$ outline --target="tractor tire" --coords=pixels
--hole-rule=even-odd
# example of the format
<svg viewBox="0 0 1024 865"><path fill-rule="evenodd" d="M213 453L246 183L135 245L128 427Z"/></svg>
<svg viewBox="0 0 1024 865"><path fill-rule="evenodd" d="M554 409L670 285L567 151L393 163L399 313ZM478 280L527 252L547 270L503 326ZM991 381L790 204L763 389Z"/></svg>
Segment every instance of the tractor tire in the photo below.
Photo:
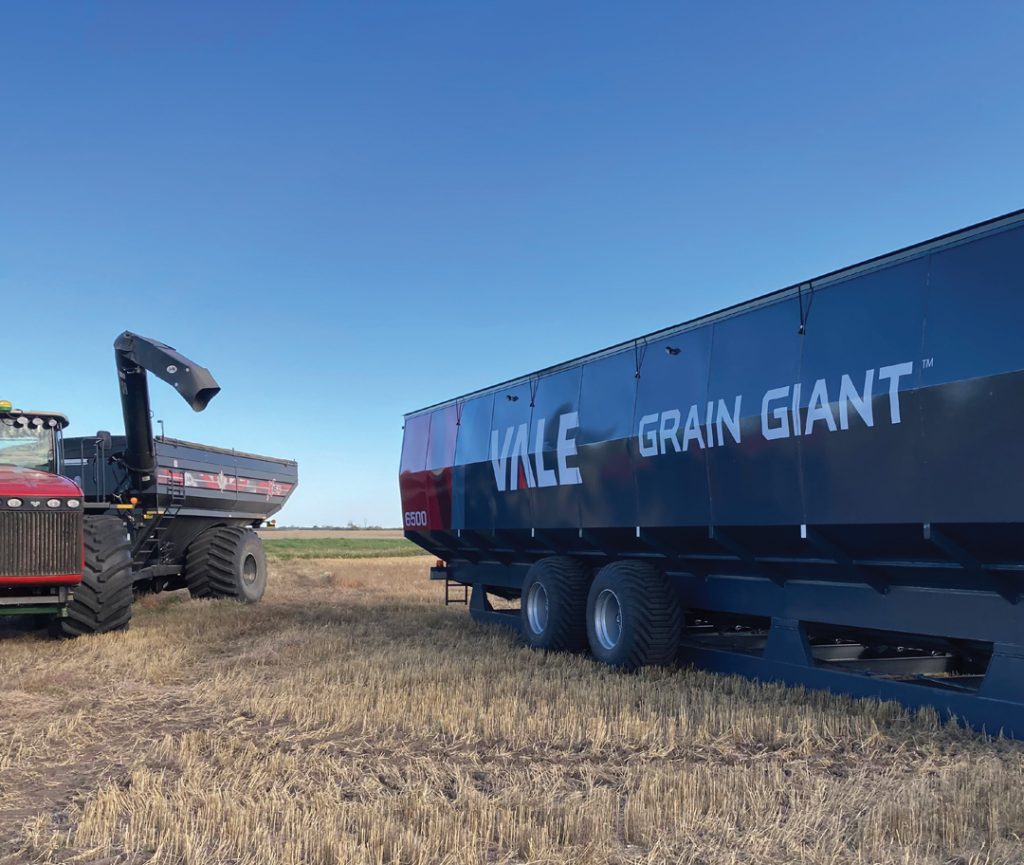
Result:
<svg viewBox="0 0 1024 865"><path fill-rule="evenodd" d="M623 560L608 565L599 572L590 587L586 618L588 639L593 657L610 666L628 671L634 671L646 666L670 665L677 660L683 620L678 594L665 575L649 563Z"/></svg>
<svg viewBox="0 0 1024 865"><path fill-rule="evenodd" d="M521 597L521 632L523 640L533 648L549 651L577 652L587 649L586 602L590 573L582 563L570 557L557 556L542 559L531 566L524 580Z"/></svg>
<svg viewBox="0 0 1024 865"><path fill-rule="evenodd" d="M255 603L261 599L265 591L267 580L267 558L261 539L251 528L237 526L221 526L206 530L189 547L186 553L185 581L193 598L232 598L243 603Z"/></svg>
<svg viewBox="0 0 1024 865"><path fill-rule="evenodd" d="M74 637L126 629L132 616L133 584L131 547L124 524L120 518L107 516L86 516L84 526L84 567L81 583L74 588L64 616L55 622L54 630L59 636Z"/></svg>

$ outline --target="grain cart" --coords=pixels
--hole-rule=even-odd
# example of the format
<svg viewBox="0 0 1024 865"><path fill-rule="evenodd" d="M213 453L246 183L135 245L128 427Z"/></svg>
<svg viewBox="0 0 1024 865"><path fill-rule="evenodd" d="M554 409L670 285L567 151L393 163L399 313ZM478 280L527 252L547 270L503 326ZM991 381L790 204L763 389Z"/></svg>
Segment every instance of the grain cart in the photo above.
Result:
<svg viewBox="0 0 1024 865"><path fill-rule="evenodd" d="M197 597L231 597L247 603L260 600L266 584L266 556L253 528L281 508L298 482L295 462L153 436L146 370L172 385L193 409L201 412L220 389L209 372L160 342L126 332L114 342L125 429L123 437L104 432L85 438L62 438L68 420L59 414L14 411L9 404L0 404L0 613L47 613L55 617L55 629L66 636L114 630L128 625L134 593L186 587Z"/></svg>
<svg viewBox="0 0 1024 865"><path fill-rule="evenodd" d="M433 576L472 588L470 610L476 620L512 624L531 647L589 653L606 664L627 669L680 661L709 669L933 707L980 727L1024 738L1024 341L1024 210L857 264L652 334L406 415L400 476L406 536L443 561ZM519 599L511 612L492 600Z"/></svg>

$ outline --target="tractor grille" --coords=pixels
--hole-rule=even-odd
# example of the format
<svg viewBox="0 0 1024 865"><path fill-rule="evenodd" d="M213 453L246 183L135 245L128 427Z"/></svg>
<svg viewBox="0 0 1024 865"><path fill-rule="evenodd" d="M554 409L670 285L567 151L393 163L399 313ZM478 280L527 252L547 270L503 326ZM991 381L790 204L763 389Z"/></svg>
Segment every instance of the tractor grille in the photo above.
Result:
<svg viewBox="0 0 1024 865"><path fill-rule="evenodd" d="M81 573L83 518L82 511L5 511L0 511L0 576L42 576L76 574Z"/></svg>

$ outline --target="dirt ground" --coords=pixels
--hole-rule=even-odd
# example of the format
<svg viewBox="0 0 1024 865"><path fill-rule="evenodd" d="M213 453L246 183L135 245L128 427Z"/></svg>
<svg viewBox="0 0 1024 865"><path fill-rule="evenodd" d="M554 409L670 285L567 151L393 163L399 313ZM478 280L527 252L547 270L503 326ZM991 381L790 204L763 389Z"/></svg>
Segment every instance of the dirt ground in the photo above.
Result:
<svg viewBox="0 0 1024 865"><path fill-rule="evenodd" d="M23 633L0 641L0 865L28 862L346 865L497 863L684 863L764 865L783 863L1024 863L1024 747L939 726L928 712L912 719L894 705L864 702L682 670L652 670L633 676L615 674L582 657L534 654L500 630L472 625L464 608L441 607L438 586L426 580L427 558L306 561L275 565L267 598L257 606L189 601L181 592L142 600L130 631L65 643Z"/></svg>

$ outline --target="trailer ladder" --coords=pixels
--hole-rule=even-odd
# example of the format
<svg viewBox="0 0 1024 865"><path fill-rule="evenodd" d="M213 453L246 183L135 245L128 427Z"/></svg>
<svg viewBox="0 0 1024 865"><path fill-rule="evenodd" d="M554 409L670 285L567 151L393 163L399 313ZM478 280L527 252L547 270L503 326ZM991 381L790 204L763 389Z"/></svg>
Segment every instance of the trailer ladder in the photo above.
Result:
<svg viewBox="0 0 1024 865"><path fill-rule="evenodd" d="M445 607L454 604L468 605L469 601L469 585L464 583L454 581L445 578ZM463 591L461 595L452 592L453 588L457 592L459 588Z"/></svg>
<svg viewBox="0 0 1024 865"><path fill-rule="evenodd" d="M163 536L171 522L181 509L186 497L185 492L184 475L171 471L166 484L167 498L163 507L156 510L149 516L150 522L137 541L133 553L133 569L137 572L148 566L155 557L158 565L163 551Z"/></svg>
<svg viewBox="0 0 1024 865"><path fill-rule="evenodd" d="M470 597L470 588L468 584L450 579L448 568L443 561L438 560L436 565L430 569L430 580L444 581L444 603L445 607L455 604L468 606ZM461 595L457 592L461 589Z"/></svg>

